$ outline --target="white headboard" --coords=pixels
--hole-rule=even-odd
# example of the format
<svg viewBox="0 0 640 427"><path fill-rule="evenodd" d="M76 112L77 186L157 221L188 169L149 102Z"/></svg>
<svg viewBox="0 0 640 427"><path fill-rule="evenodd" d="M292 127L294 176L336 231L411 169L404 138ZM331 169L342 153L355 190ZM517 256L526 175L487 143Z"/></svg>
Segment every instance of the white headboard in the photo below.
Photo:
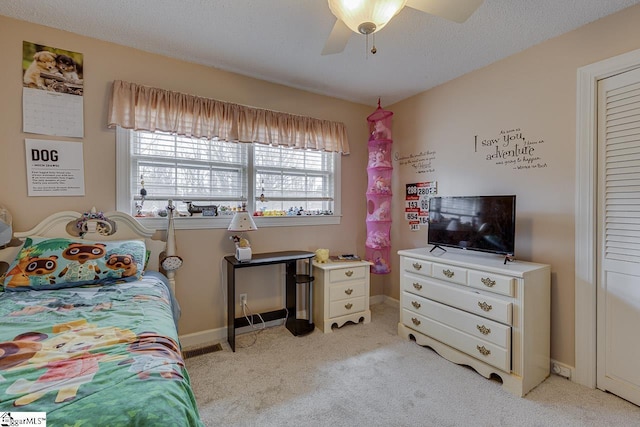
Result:
<svg viewBox="0 0 640 427"><path fill-rule="evenodd" d="M144 239L146 248L151 252L146 270L160 271L160 260L168 255L175 255L175 242L173 226L172 209L168 209L169 214L168 219L167 242L152 238L156 231L142 226L135 218L128 214L115 211L102 214L92 209L92 211L85 213L66 211L55 213L46 218L30 230L21 232L14 232L14 238L21 239L31 236L74 238L82 238L88 240L110 241L117 240ZM0 260L10 264L17 254L22 244L14 240L10 245L0 251ZM165 273L169 279L173 291L175 286L174 271Z"/></svg>

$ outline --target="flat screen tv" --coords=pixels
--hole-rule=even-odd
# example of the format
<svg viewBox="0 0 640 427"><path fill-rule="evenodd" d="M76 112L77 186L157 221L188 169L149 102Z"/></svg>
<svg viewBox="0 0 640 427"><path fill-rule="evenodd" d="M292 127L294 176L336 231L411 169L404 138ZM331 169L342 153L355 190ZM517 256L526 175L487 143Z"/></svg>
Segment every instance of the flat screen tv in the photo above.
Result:
<svg viewBox="0 0 640 427"><path fill-rule="evenodd" d="M514 256L516 195L499 195L497 196L465 196L431 197L429 205L428 243L437 247L450 247Z"/></svg>

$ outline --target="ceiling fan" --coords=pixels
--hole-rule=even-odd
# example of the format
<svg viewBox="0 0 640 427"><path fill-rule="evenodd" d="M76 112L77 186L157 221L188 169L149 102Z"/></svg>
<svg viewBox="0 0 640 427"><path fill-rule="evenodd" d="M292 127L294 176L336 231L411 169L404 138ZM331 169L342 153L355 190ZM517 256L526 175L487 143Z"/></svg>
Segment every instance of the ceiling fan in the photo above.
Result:
<svg viewBox="0 0 640 427"><path fill-rule="evenodd" d="M344 50L352 32L365 35L372 34L382 29L405 6L459 23L465 22L483 2L483 0L328 0L329 8L337 19L322 51L322 55L338 54Z"/></svg>

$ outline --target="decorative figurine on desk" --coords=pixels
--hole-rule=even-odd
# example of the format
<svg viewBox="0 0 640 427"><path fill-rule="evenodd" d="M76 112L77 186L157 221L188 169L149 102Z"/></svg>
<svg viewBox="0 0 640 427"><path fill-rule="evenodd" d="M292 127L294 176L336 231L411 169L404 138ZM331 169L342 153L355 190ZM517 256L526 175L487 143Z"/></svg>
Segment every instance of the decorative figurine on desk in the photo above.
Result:
<svg viewBox="0 0 640 427"><path fill-rule="evenodd" d="M236 251L235 256L237 260L242 262L251 260L252 254L250 245L248 240L237 235L234 235L230 237L234 242L236 247Z"/></svg>

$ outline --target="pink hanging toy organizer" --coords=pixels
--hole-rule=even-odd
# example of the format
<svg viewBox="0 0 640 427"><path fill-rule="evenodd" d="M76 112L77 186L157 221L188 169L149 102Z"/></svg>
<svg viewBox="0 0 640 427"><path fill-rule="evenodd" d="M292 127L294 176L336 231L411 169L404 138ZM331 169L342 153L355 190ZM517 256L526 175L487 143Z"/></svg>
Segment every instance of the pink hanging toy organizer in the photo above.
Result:
<svg viewBox="0 0 640 427"><path fill-rule="evenodd" d="M367 167L368 183L366 195L367 201L367 212L366 223L367 227L366 252L365 256L368 261L372 262L371 273L376 274L387 274L391 272L389 260L391 249L391 240L390 236L391 224L391 207L392 197L391 182L392 176L391 147L392 143L391 124L393 112L382 109L378 99L378 107L367 119L369 127L369 139L368 143L369 159Z"/></svg>

